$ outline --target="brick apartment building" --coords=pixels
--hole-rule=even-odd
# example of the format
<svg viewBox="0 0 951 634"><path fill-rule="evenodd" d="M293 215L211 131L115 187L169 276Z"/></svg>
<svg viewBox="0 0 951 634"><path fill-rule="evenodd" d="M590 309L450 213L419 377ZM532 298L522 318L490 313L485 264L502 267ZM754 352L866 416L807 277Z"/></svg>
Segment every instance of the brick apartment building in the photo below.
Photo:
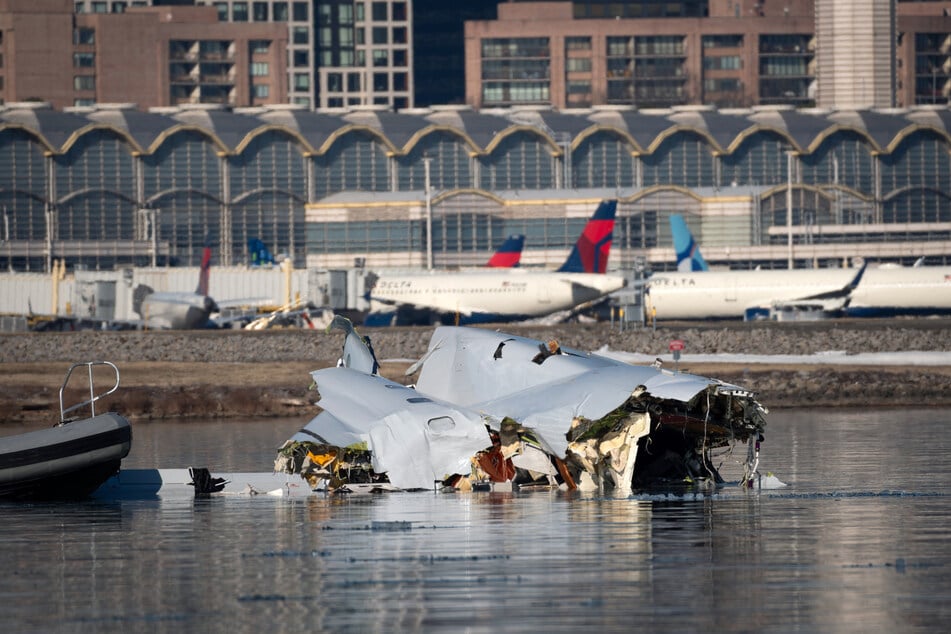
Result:
<svg viewBox="0 0 951 634"><path fill-rule="evenodd" d="M566 108L613 104L645 108L697 104L736 107L773 104L812 105L859 107L886 107L947 102L951 89L951 2L897 2L893 0L710 0L706 2L514 2L498 4L498 19L466 22L466 102L475 108L538 105ZM823 71L840 92L828 87L824 94L834 103L816 103Z"/></svg>
<svg viewBox="0 0 951 634"><path fill-rule="evenodd" d="M97 103L132 102L141 108L197 103L243 106L287 103L286 55L288 32L285 24L272 23L236 24L219 22L214 7L165 6L129 7L122 13L75 14L73 0L0 0L0 102L47 101L56 109Z"/></svg>

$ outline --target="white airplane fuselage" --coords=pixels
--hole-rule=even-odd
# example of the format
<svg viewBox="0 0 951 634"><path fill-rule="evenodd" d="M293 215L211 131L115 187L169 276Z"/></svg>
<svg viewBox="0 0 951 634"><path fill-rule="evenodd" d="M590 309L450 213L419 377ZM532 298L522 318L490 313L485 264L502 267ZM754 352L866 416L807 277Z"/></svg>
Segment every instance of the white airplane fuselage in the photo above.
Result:
<svg viewBox="0 0 951 634"><path fill-rule="evenodd" d="M911 315L928 315L951 314L951 266L918 266L920 267L869 268L852 294L846 311L848 315L879 317Z"/></svg>
<svg viewBox="0 0 951 634"><path fill-rule="evenodd" d="M839 311L847 316L885 316L951 313L951 267L901 267L897 268L867 268L855 288L839 297L817 300L806 299L817 295L834 293L845 288L857 273L857 269L822 269L680 272L654 274L649 280L646 307L649 316L654 310L657 319L743 319L750 310L768 311L770 307L783 304L800 305Z"/></svg>
<svg viewBox="0 0 951 634"><path fill-rule="evenodd" d="M502 272L470 272L380 276L370 293L371 299L385 304L411 305L440 313L460 315L460 323L477 323L538 317L569 309L604 296L625 286L624 277L615 275L513 269Z"/></svg>
<svg viewBox="0 0 951 634"><path fill-rule="evenodd" d="M143 299L142 306L142 316L146 327L153 329L198 329L205 328L212 313L218 310L216 303L210 297L194 293L159 292L150 294Z"/></svg>
<svg viewBox="0 0 951 634"><path fill-rule="evenodd" d="M853 269L799 269L794 270L712 271L656 273L649 278L647 286L648 292L645 304L648 315L654 314L658 320L683 319L743 319L749 309L767 310L776 302L790 302L820 294L833 292L846 286L858 272Z"/></svg>

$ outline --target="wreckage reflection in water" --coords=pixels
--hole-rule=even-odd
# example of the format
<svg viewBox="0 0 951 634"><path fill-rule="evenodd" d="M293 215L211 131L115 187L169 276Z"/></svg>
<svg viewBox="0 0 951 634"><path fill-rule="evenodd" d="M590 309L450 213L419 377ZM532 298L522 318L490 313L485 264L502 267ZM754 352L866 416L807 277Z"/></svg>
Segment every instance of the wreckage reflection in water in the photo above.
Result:
<svg viewBox="0 0 951 634"><path fill-rule="evenodd" d="M400 492L373 496L247 497L0 506L0 557L4 623L8 631L288 631L578 631L589 628L600 631L944 631L951 615L951 461L950 410L923 409L914 411L775 411L770 416L771 449L760 468L777 473L790 486L767 492L725 487L715 493L663 494L616 498L548 490L525 493ZM187 466L196 446L216 447L219 463L205 465L223 471L253 471L270 464L274 449L297 422L241 424L229 435L225 423L140 426L126 467Z"/></svg>

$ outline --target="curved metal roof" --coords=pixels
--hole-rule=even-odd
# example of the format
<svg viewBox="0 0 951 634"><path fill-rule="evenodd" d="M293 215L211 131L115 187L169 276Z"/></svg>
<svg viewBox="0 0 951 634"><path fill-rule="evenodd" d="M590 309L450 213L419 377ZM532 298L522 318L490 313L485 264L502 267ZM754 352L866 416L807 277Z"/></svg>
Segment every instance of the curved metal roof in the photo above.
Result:
<svg viewBox="0 0 951 634"><path fill-rule="evenodd" d="M476 153L490 153L503 137L519 130L534 131L556 151L569 139L574 148L592 134L605 130L631 143L631 153L649 153L670 137L684 131L705 138L713 151L731 153L753 134L770 131L789 139L791 149L810 154L838 131L851 131L867 139L872 151L891 152L908 136L919 130L937 133L951 144L951 110L948 106L874 110L844 110L794 109L790 107L756 107L744 110L689 106L660 110L639 110L629 107L602 106L583 110L558 111L548 108L499 109L478 111L462 106L445 106L396 112L380 108L312 112L289 105L231 110L213 106L190 106L136 111L128 104L106 104L57 112L44 103L16 103L0 106L0 126L18 127L33 133L51 152L65 152L83 133L107 126L126 136L136 151L151 153L170 135L183 127L205 132L223 153L240 153L253 138L269 130L280 129L297 138L306 153L325 153L341 135L360 128L374 135L394 153L409 153L426 135L439 130L454 131Z"/></svg>

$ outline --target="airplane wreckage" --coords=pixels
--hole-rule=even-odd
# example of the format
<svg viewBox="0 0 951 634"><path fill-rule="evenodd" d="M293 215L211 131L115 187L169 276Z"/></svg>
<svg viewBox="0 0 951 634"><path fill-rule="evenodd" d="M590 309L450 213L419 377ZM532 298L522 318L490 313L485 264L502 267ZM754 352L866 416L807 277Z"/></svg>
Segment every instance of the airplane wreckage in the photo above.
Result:
<svg viewBox="0 0 951 634"><path fill-rule="evenodd" d="M714 462L739 444L747 444L741 486L755 486L767 411L748 390L713 379L650 366L634 366L593 354L559 347L556 341L544 342L482 329L459 327L437 327L425 355L407 370L407 376L420 372L415 386L406 386L380 376L378 363L368 338L361 337L347 320L338 316L328 329L341 328L347 333L338 365L311 373L322 411L282 446L274 463L277 472L301 475L314 490L343 491L359 489L473 489L543 487L608 491L624 494L659 486L716 485L724 482Z"/></svg>

